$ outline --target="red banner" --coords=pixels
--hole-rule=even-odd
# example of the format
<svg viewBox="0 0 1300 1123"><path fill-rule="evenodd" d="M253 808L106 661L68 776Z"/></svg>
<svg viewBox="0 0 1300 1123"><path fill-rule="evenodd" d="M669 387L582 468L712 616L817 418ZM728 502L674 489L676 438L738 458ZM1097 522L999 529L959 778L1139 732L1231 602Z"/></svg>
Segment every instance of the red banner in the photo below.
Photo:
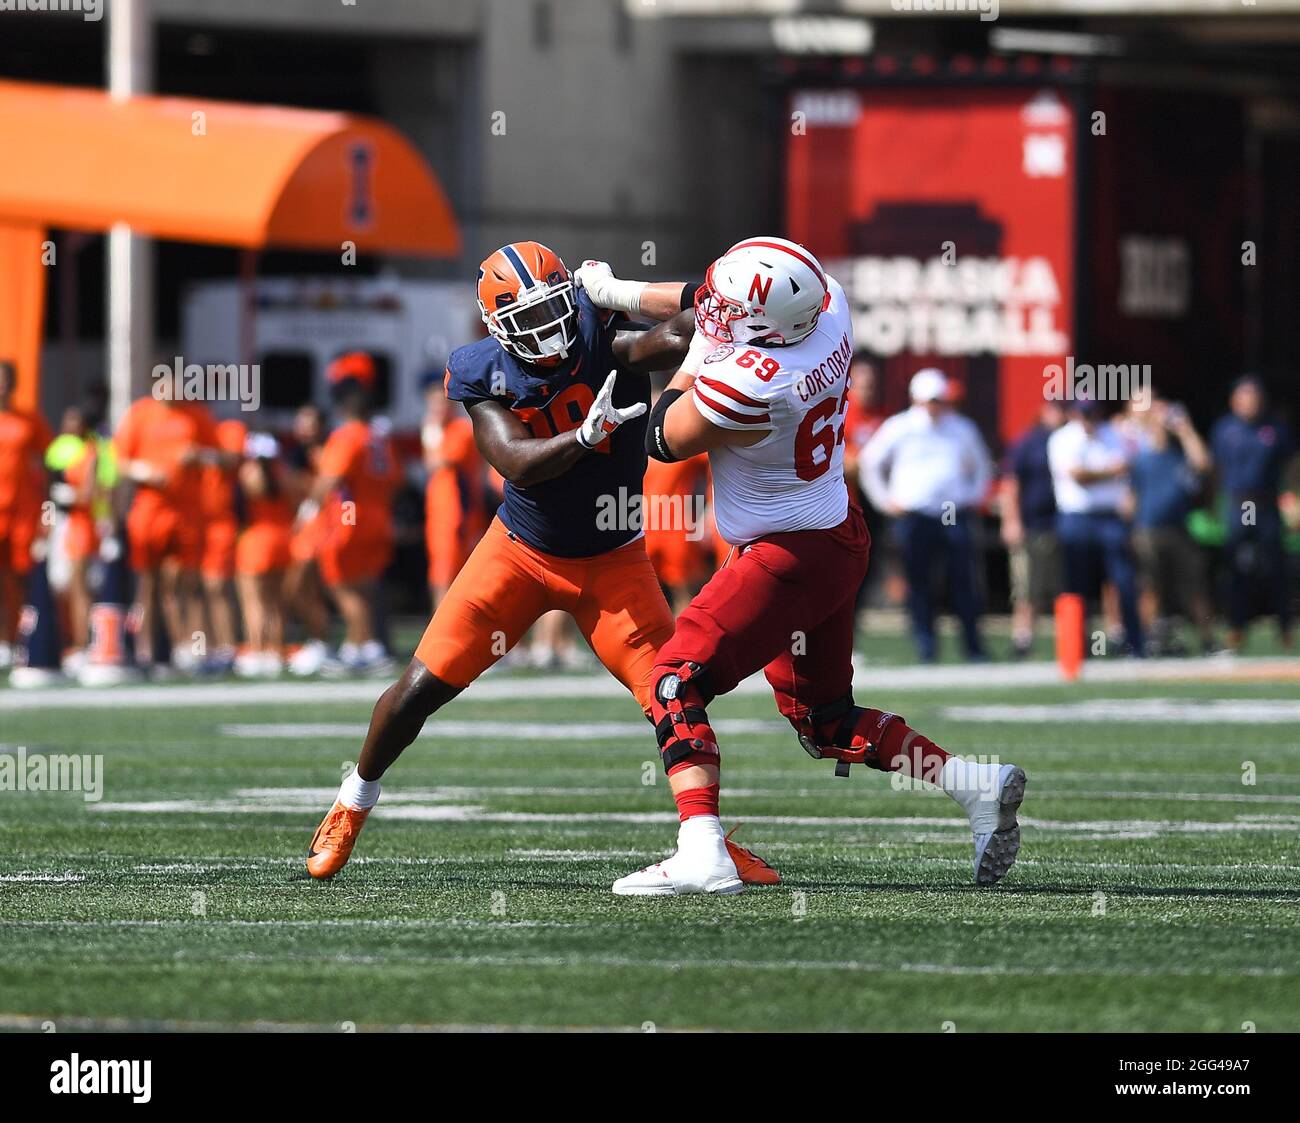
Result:
<svg viewBox="0 0 1300 1123"><path fill-rule="evenodd" d="M964 387L964 407L995 444L1013 438L1035 419L1043 396L1045 366L1062 362L1073 346L1074 116L1070 107L1052 90L807 91L791 97L792 131L788 154L787 226L790 237L810 247L843 284L854 306L856 347L877 356L888 410L904 408L910 375L923 365L937 365Z"/></svg>

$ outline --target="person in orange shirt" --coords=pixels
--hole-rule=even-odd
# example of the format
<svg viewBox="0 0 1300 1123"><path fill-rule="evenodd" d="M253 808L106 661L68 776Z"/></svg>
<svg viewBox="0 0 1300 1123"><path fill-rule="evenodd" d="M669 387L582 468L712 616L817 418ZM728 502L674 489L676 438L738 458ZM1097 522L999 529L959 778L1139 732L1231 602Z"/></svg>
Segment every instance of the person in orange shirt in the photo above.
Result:
<svg viewBox="0 0 1300 1123"><path fill-rule="evenodd" d="M878 383L875 366L866 358L860 354L851 361L849 376L849 392L843 429L845 438L844 467L846 480L851 496L856 497L860 505L864 504L865 496L860 483L860 453L887 416L878 406Z"/></svg>
<svg viewBox="0 0 1300 1123"><path fill-rule="evenodd" d="M334 360L327 373L331 395L342 423L332 432L321 453L320 474L310 498L324 513L324 536L318 556L321 575L343 618L346 636L336 659L321 669L328 673L388 673L393 663L374 632L372 604L378 582L392 555L395 538L389 504L402 476L385 419L371 417L371 400L375 377L374 361L366 353L352 352Z"/></svg>
<svg viewBox="0 0 1300 1123"><path fill-rule="evenodd" d="M64 413L61 433L45 451L45 466L51 477L50 497L65 514L62 535L51 535L50 560L54 561L60 552L65 575L62 590L66 599L67 631L70 647L63 655L64 672L76 671L84 662L89 641L92 597L91 566L103 549L110 553L115 549L113 507L116 468L112 443L98 432L107 411L107 389L101 382L88 388L82 406L70 406ZM55 584L52 567L50 583Z"/></svg>
<svg viewBox="0 0 1300 1123"><path fill-rule="evenodd" d="M669 590L669 600L675 615L687 605L707 571L710 552L702 510L708 473L707 454L668 463L649 458L643 482L646 546L650 560L661 582Z"/></svg>
<svg viewBox="0 0 1300 1123"><path fill-rule="evenodd" d="M237 419L225 419L215 426L217 449L203 454L200 475L200 510L203 522L203 546L199 569L202 586L202 607L206 607L211 647L208 665L212 670L227 671L233 666L237 638L236 625L230 594L235 568L236 541L239 534L239 522L236 507L236 476L248 433L247 426ZM201 613L193 625L201 630L204 624Z"/></svg>
<svg viewBox="0 0 1300 1123"><path fill-rule="evenodd" d="M283 579L291 559L291 543L294 512L277 440L268 434L256 433L249 435L245 448L246 458L238 470L238 481L243 497L247 525L238 538L235 557L238 591L246 628L247 648L236 661L235 670L243 677L277 676L283 668L282 653L284 638Z"/></svg>
<svg viewBox="0 0 1300 1123"><path fill-rule="evenodd" d="M11 362L0 360L0 667L9 665L17 635L19 614L25 597L25 581L32 565L32 546L39 530L41 506L45 493L44 452L53 439L49 426L39 414L17 408L13 403L17 371Z"/></svg>
<svg viewBox="0 0 1300 1123"><path fill-rule="evenodd" d="M858 353L851 362L849 374L849 392L843 429L844 437L844 471L849 494L861 506L873 542L887 541L886 519L871 504L861 484L861 453L888 415L880 406L880 389L876 367L864 354ZM878 563L873 561L873 570L889 573L888 580L893 584L901 584L902 577L888 554L883 553ZM869 575L860 588L857 605L860 614L859 627L865 628L866 620L862 613L867 600L869 584L874 578Z"/></svg>
<svg viewBox="0 0 1300 1123"><path fill-rule="evenodd" d="M425 536L429 561L428 578L433 608L437 606L486 529L485 468L474 439L472 424L461 406L446 399L441 376L426 380L426 415L421 431L424 464L429 473L425 492Z"/></svg>
<svg viewBox="0 0 1300 1123"><path fill-rule="evenodd" d="M135 484L136 489L126 521L130 565L137 578L136 599L132 612L135 621L137 660L146 665L153 663L154 604L157 600L173 651L173 664L191 670L198 664L185 628L186 612L193 613L199 593L199 570L203 552L203 523L200 513L201 467L205 450L215 455L218 448L216 424L209 409L199 403L160 400L148 395L130 405L114 437L120 477Z"/></svg>
<svg viewBox="0 0 1300 1123"><path fill-rule="evenodd" d="M317 673L331 654L326 639L330 613L316 558L324 538L324 514L318 508L313 518L299 520L291 536L289 565L285 575L283 591L285 605L297 617L305 636L304 641L289 659L289 670L296 675L305 676ZM324 413L315 404L306 404L296 411L292 431L293 439L280 462L286 477L286 489L296 506L308 500L319 476L319 461L326 437Z"/></svg>

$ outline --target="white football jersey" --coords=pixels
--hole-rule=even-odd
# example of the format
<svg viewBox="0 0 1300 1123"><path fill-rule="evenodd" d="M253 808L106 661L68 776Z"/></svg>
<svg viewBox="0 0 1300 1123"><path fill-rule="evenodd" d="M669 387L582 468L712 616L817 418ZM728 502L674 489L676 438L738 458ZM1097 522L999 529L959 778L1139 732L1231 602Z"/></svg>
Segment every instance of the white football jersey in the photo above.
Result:
<svg viewBox="0 0 1300 1123"><path fill-rule="evenodd" d="M710 451L715 519L720 536L735 546L772 533L837 527L848 515L848 493L843 473L844 429L849 368L854 350L849 308L842 287L828 275L830 302L810 336L793 345L720 344L703 360L692 393L695 406L712 424L735 430L769 430L767 437L748 447L728 446Z"/></svg>

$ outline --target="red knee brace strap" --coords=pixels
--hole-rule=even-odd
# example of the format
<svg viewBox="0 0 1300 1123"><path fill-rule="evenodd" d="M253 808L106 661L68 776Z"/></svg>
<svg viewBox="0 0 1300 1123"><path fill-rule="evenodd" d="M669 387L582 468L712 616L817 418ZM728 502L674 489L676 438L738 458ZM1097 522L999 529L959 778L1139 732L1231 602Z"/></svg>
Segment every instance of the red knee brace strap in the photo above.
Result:
<svg viewBox="0 0 1300 1123"><path fill-rule="evenodd" d="M684 764L717 764L721 758L716 736L709 724L705 707L711 698L705 683L706 669L697 663L684 663L678 671L665 674L656 682L651 713L666 772Z"/></svg>
<svg viewBox="0 0 1300 1123"><path fill-rule="evenodd" d="M796 723L800 744L813 759L831 758L836 760L835 776L848 777L851 764L857 763L876 768L880 767L877 748L885 731L891 724L903 720L896 714L854 706L851 694L840 699L812 708L807 717Z"/></svg>

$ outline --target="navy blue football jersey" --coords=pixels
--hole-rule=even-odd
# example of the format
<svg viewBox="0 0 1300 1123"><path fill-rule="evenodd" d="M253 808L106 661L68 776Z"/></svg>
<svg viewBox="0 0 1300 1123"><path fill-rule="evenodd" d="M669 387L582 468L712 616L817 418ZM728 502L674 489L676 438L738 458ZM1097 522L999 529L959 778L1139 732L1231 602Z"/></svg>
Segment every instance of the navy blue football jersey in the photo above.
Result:
<svg viewBox="0 0 1300 1123"><path fill-rule="evenodd" d="M537 550L560 557L590 557L622 546L640 534L639 527L608 528L609 516L611 496L620 511L629 509L619 496L640 496L647 458L644 447L649 400L649 378L620 370L612 400L622 409L641 401L647 404L647 413L620 426L612 435L559 476L526 488L505 483L504 500L497 514L507 528ZM548 437L580 427L610 371L617 366L611 346L621 318L594 306L582 290L577 289L578 331L574 346L561 363L549 368L518 360L491 337L453 351L447 363L446 396L471 408L480 401L494 400L509 406L536 437Z"/></svg>

